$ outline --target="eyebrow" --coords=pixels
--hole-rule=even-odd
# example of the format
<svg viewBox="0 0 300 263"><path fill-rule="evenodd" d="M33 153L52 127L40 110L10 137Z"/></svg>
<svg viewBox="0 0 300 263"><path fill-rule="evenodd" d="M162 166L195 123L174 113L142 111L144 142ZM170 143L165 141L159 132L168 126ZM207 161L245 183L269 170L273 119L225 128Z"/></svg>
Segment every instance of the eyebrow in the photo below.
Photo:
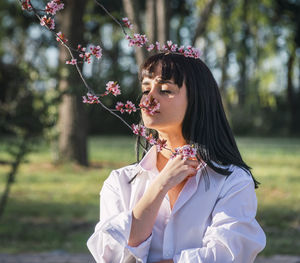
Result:
<svg viewBox="0 0 300 263"><path fill-rule="evenodd" d="M164 84L166 83L171 84L175 84L169 80L159 80L158 83L160 84ZM148 81L144 81L143 80L142 85L148 85L151 83Z"/></svg>

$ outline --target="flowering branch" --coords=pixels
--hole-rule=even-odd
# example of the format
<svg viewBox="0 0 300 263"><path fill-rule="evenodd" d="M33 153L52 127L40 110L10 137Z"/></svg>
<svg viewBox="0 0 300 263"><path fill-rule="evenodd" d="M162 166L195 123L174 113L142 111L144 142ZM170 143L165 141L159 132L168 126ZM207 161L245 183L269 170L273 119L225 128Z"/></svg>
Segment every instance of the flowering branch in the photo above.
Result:
<svg viewBox="0 0 300 263"><path fill-rule="evenodd" d="M61 31L57 33L54 31L55 27L54 17L58 11L62 10L64 7L62 0L52 0L46 4L45 9L37 9L32 5L31 0L19 0L22 6L22 9L31 12L33 12L40 22L40 25L43 26L53 34L55 35L56 40L60 42L68 51L71 57L65 64L74 65L87 90L87 96L83 96L83 103L92 104L99 104L106 110L121 120L126 126L132 130L134 134L142 136L152 145L156 145L159 152L164 148L169 150L171 149L166 148L166 140L157 139L153 138L152 134L146 136L146 128L141 125L132 124L131 126L120 116L113 111L118 111L122 114L126 112L130 114L138 110L136 109L143 110L152 115L158 112L160 105L157 100L152 97L147 97L139 104L140 108L137 108L131 101L127 101L126 104L118 101L115 109L110 109L101 102L100 98L110 94L117 96L121 94L120 87L117 83L118 82L110 81L106 84L106 90L103 94L97 95L94 91L88 84L83 76L82 72L77 63L91 63L91 59L93 56L99 60L102 56L102 50L100 46L96 46L90 45L89 49L80 45L78 45L76 50L66 43L69 42ZM126 38L129 42L129 46L145 47L149 52L155 50L165 52L173 52L181 54L187 57L199 58L200 54L198 50L190 46L186 47L182 46L179 47L171 41L167 41L167 43L161 46L159 42L147 45L148 40L145 35L137 34L133 34L133 37L129 36L124 27L102 4L95 0L95 3L103 9L121 28ZM172 153L172 157L181 154L186 158L195 157L195 150L189 145L175 149L175 153ZM128 18L123 18L122 21L126 27L132 30L133 27ZM79 53L79 57L83 61L78 61L73 52ZM46 15L42 16L38 12L46 13Z"/></svg>
<svg viewBox="0 0 300 263"><path fill-rule="evenodd" d="M38 12L38 9L35 9L30 0L20 0L23 10L32 11L39 20L41 25L46 27L49 31L53 33L58 41L67 49L71 57L71 60L66 62L66 64L71 64L75 66L78 73L85 86L87 89L90 96L96 96L94 90L89 86L82 73L80 69L72 51L79 52L81 56L82 54L86 59L89 64L90 55L85 52L85 49L78 45L77 50L69 46L65 37L61 32L57 33L54 30L53 22L54 24L54 19L50 17L46 19L41 17ZM108 111L113 115L120 119L128 128L132 130L131 126L121 117L117 114L104 105L99 99L97 103L101 105L104 109ZM96 46L98 47L92 49L92 54L96 56L96 58L100 59L102 55L100 46ZM57 2L58 4L62 4L60 0L54 0L49 3ZM64 7L61 5L59 11ZM46 12L47 9L39 11ZM48 3L46 7L50 4Z"/></svg>

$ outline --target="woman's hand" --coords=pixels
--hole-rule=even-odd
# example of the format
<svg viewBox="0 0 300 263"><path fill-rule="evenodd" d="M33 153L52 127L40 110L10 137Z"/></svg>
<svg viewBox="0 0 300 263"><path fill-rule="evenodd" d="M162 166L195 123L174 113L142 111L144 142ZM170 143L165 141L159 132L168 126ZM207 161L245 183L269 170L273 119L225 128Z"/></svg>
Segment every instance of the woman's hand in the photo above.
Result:
<svg viewBox="0 0 300 263"><path fill-rule="evenodd" d="M148 238L151 234L155 220L162 202L165 196L169 190L184 180L186 177L195 175L197 171L196 168L198 165L198 161L192 160L181 160L182 156L178 156L173 159L168 161L164 168L162 169L160 173L149 187L142 197L138 202L133 209L132 214L132 221L130 235L128 242L129 246L136 247ZM173 262L172 260L170 261L163 262Z"/></svg>
<svg viewBox="0 0 300 263"><path fill-rule="evenodd" d="M183 160L181 155L177 155L174 159L170 159L165 166L161 171L158 177L156 178L160 183L163 187L167 191L182 182L185 178L189 176L193 176L197 173L197 169L196 169L199 164L199 162L195 160Z"/></svg>

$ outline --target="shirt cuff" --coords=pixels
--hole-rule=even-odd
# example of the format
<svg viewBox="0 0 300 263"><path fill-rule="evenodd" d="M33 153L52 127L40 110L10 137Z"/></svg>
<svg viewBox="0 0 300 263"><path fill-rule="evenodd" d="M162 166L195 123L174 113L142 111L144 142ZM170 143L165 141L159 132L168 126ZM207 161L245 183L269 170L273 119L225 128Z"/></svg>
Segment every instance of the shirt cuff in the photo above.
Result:
<svg viewBox="0 0 300 263"><path fill-rule="evenodd" d="M144 241L139 245L136 247L132 247L128 245L128 242L131 228L132 218L132 211L127 211L121 213L107 222L103 228L103 231L108 234L117 241L120 245L129 250L129 251L138 261L143 262L147 262L147 259L152 238L152 234Z"/></svg>

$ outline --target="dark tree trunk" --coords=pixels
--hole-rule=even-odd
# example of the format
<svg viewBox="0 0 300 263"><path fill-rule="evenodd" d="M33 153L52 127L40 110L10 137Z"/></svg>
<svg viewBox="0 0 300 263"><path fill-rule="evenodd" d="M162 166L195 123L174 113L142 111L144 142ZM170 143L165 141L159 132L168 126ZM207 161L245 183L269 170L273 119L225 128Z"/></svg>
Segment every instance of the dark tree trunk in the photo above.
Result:
<svg viewBox="0 0 300 263"><path fill-rule="evenodd" d="M242 37L239 54L238 57L238 61L240 69L240 78L237 87L238 98L239 106L244 106L245 104L247 93L247 59L249 51L248 52L247 40L249 39L250 35L250 28L248 22L249 2L248 0L244 0L243 3L242 17L241 18L243 22L242 23Z"/></svg>
<svg viewBox="0 0 300 263"><path fill-rule="evenodd" d="M0 200L0 218L3 216L7 203L10 191L11 185L15 182L15 178L19 167L22 162L23 162L24 158L28 151L28 144L27 146L28 141L28 137L26 134L22 139L22 140L19 146L18 151L16 154L14 162L12 163L11 170L8 175L7 178L6 184Z"/></svg>
<svg viewBox="0 0 300 263"><path fill-rule="evenodd" d="M192 42L193 47L194 46L198 37L202 36L205 34L209 19L214 6L216 2L216 0L210 0L206 5L199 16L200 18L198 23L196 29Z"/></svg>
<svg viewBox="0 0 300 263"><path fill-rule="evenodd" d="M219 89L221 94L223 104L226 111L227 112L230 106L227 100L227 91L226 89L228 78L227 70L229 62L229 55L230 49L229 45L225 44L225 51L224 56L221 63L221 75L222 73L220 85Z"/></svg>
<svg viewBox="0 0 300 263"><path fill-rule="evenodd" d="M232 35L233 33L231 27L230 20L234 6L234 5L231 0L224 0L221 4L221 10L222 26L221 30L222 34L222 38L224 42L225 48L224 56L223 56L221 64L221 74L220 91L222 98L224 107L227 112L231 106L227 100L227 89L226 89L228 78L228 73L227 71L229 63L229 55L232 49Z"/></svg>
<svg viewBox="0 0 300 263"><path fill-rule="evenodd" d="M146 30L148 38L150 42L150 43L154 43L158 40L157 35L157 26L156 7L156 0L150 0L146 1Z"/></svg>
<svg viewBox="0 0 300 263"><path fill-rule="evenodd" d="M168 41L169 33L169 8L169 0L157 0L156 7L157 27L157 33L158 41L162 44L166 43L167 39Z"/></svg>
<svg viewBox="0 0 300 263"><path fill-rule="evenodd" d="M59 134L59 156L60 160L75 161L82 165L88 165L87 150L87 131L86 114L83 107L81 96L84 92L84 88L74 66L64 64L66 60L70 59L70 56L67 50L61 45L59 58L60 64L60 72L59 90L63 93L61 102L59 106L59 118L58 122ZM83 36L84 30L83 16L86 4L86 0L64 0L66 7L59 17L60 26L61 30L66 36L69 41L69 44L75 47L79 44L84 44Z"/></svg>

